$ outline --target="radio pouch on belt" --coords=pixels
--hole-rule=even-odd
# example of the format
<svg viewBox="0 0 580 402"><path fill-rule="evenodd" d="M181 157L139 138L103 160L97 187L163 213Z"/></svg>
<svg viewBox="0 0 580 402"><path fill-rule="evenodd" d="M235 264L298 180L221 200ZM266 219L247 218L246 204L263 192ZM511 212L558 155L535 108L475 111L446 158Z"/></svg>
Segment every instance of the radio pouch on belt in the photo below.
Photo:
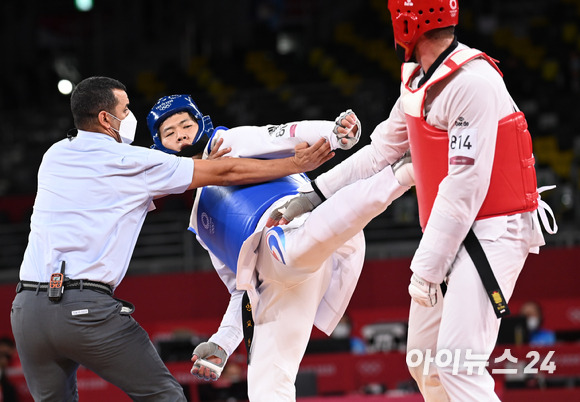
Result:
<svg viewBox="0 0 580 402"><path fill-rule="evenodd" d="M510 311L505 298L496 279L482 247L472 229L470 229L464 241L464 245L474 264L482 281L483 285L492 305L497 318L501 318L510 314Z"/></svg>
<svg viewBox="0 0 580 402"><path fill-rule="evenodd" d="M60 273L56 273L52 274L50 280L47 292L49 300L53 302L58 302L61 300L64 289L64 281L65 261L62 261Z"/></svg>

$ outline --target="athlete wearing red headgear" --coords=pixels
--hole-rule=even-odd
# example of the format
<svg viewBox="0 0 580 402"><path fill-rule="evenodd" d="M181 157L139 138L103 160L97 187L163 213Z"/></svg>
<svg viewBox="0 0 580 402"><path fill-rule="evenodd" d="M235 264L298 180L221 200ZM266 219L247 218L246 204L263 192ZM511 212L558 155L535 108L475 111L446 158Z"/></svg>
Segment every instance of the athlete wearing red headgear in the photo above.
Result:
<svg viewBox="0 0 580 402"><path fill-rule="evenodd" d="M400 0L398 1L389 1L388 6L392 16L392 21L395 40L395 45L399 58L403 61L407 62L411 60L415 46L418 40L425 32L440 28L458 25L458 0Z"/></svg>
<svg viewBox="0 0 580 402"><path fill-rule="evenodd" d="M411 263L412 274L409 290L412 300L410 309L407 364L426 401L498 401L492 377L485 368L497 338L501 317L510 311L507 304L528 254L537 253L544 240L539 223L540 216L547 231L554 234L558 227L550 228L546 213L551 210L538 196L531 140L524 115L518 109L503 81L501 73L491 57L456 41L454 27L458 21L458 4L456 0L388 0L397 52L405 62L402 67L401 93L388 118L377 126L371 136L371 143L328 172L315 179L317 187L327 198L346 185L375 174L386 165L392 164L409 148L412 156L412 174L405 178L396 171L402 185L412 178L415 182L423 235ZM443 298L442 287L447 290Z"/></svg>

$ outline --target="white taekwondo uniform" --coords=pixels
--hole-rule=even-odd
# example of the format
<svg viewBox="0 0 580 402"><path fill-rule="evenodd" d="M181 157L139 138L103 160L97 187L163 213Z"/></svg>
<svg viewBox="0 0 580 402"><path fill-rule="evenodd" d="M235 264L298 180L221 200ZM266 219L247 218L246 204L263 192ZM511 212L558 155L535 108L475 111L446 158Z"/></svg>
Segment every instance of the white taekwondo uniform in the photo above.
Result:
<svg viewBox="0 0 580 402"><path fill-rule="evenodd" d="M327 335L331 333L344 313L358 280L364 260L365 244L362 228L408 188L399 185L389 166L372 178L347 186L311 212L298 217L287 225L266 229L266 221L271 212L297 193L299 187L307 188L311 184L303 174L253 186L207 187L197 192L189 226L209 253L215 268L231 294L231 300L219 329L209 340L224 348L229 357L243 339L241 302L244 291L249 293L255 325L247 377L250 401L295 401L295 379L314 324ZM303 121L279 126L241 127L228 130L216 128L210 146L219 136L225 140L221 148L232 147L230 156L268 158L279 158L292 155L296 144L306 141L312 144L322 136L331 141L333 150L337 147L336 138L332 132L335 123L327 121Z"/></svg>
<svg viewBox="0 0 580 402"><path fill-rule="evenodd" d="M529 252L537 253L544 241L538 220L538 212L548 232L555 232L546 225L545 212L549 207L537 196L534 200L541 208L521 213L494 215L480 219L479 214L488 192L496 150L496 139L499 121L518 112L500 74L485 55L460 44L435 70L435 74L419 87L419 82L425 74L415 63L404 63L401 93L388 118L377 126L371 136L371 144L363 148L340 165L317 178L318 187L327 198L345 185L373 175L376 171L393 162L410 147L414 166L419 163L429 165L430 159L442 159L445 166L444 176L435 191L433 203L420 211L424 233L411 263L411 270L426 280L438 284L447 279L447 292L444 298L439 292L437 304L431 308L423 307L412 301L409 320L408 351L417 350L424 356L429 351L434 358L440 350L461 351L456 374L453 364L439 368L432 362L425 370L423 364L409 368L427 401L484 401L497 400L494 390L494 381L486 370L480 375L470 375L465 364L466 353L472 353L481 362L486 361L494 347L500 325L472 261L462 243L470 227L479 240L505 297L508 301ZM416 156L408 127L413 118L422 120L434 129L448 133L442 155L424 148ZM479 55L464 63L462 52ZM469 146L459 147L457 140L469 138ZM449 66L456 63L461 65L448 75ZM425 189L417 183L417 196Z"/></svg>

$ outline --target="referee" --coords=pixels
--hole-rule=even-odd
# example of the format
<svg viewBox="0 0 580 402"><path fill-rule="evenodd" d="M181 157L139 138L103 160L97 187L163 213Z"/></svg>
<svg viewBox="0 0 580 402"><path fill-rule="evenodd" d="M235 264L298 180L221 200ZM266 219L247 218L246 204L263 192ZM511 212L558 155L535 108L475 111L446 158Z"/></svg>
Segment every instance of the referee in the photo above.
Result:
<svg viewBox="0 0 580 402"><path fill-rule="evenodd" d="M78 133L56 143L45 153L38 174L38 189L31 221L29 240L24 256L11 314L11 324L26 381L35 401L78 401L76 370L82 365L118 387L136 401L186 401L183 389L167 369L144 330L131 316L132 305L114 298L113 292L125 276L137 238L147 213L154 208L153 199L207 185L239 184L259 182L314 169L332 156L327 145L303 147L291 157L273 161L231 158L215 161L195 161L191 158L170 155L143 147L130 146L135 134L136 120L129 108L129 100L124 84L108 77L91 77L79 83L71 97L71 110Z"/></svg>

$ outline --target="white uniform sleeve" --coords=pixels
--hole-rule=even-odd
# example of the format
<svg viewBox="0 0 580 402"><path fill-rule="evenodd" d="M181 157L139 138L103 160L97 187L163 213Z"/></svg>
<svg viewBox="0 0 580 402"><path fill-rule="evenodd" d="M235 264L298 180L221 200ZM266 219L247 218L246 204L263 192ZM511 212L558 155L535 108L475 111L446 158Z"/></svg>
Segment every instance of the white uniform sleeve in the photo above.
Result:
<svg viewBox="0 0 580 402"><path fill-rule="evenodd" d="M223 317L217 332L210 337L209 341L215 343L223 348L229 357L234 352L243 339L242 319L241 315L243 291L234 291L231 295L229 304Z"/></svg>
<svg viewBox="0 0 580 402"><path fill-rule="evenodd" d="M428 123L449 132L448 167L448 174L441 183L424 233L411 264L411 270L430 282L441 283L445 277L468 231L473 224L488 191L494 157L498 125L499 120L513 111L513 104L500 76L491 66L473 61L478 73L476 77L468 71L461 71L447 85L433 102L427 118Z"/></svg>
<svg viewBox="0 0 580 402"><path fill-rule="evenodd" d="M243 339L242 320L241 312L243 291L236 290L236 276L232 271L208 250L213 265L221 280L223 281L231 295L229 304L223 317L217 332L210 337L209 341L213 342L222 347L229 357L233 353Z"/></svg>
<svg viewBox="0 0 580 402"><path fill-rule="evenodd" d="M378 125L371 135L371 143L364 147L330 170L322 174L316 178L316 183L321 192L328 198L341 188L358 180L368 178L394 162L409 148L405 117L398 100L391 112L389 118Z"/></svg>
<svg viewBox="0 0 580 402"><path fill-rule="evenodd" d="M294 155L294 149L299 143L306 142L311 145L321 138L326 138L331 144L331 149L336 149L338 145L337 138L333 131L336 123L329 121L299 121L279 125L257 126L246 126L238 127L227 130L217 130L214 136L213 143L219 138L223 138L224 142L221 148L231 147L232 151L227 155L233 157L254 157L268 159L282 158Z"/></svg>

